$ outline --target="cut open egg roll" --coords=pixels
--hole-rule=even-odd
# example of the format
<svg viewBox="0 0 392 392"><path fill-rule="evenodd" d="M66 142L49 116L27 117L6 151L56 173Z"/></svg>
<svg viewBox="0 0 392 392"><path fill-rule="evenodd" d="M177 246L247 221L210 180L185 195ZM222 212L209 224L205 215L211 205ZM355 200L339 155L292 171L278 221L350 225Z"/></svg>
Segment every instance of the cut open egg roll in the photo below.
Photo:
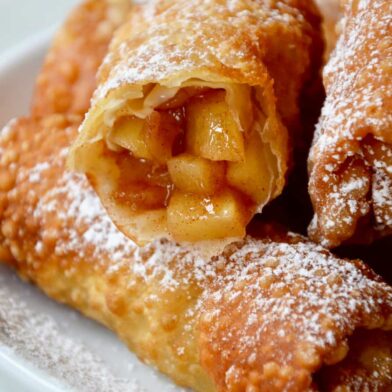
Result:
<svg viewBox="0 0 392 392"><path fill-rule="evenodd" d="M280 3L263 0L231 2L220 1L178 0L174 1L154 1L144 6L135 7L128 20L117 32L99 74L99 86L77 140L70 152L68 163L70 168L86 173L113 221L125 235L140 243L164 236L178 240L193 242L245 236L246 226L254 214L261 211L266 204L282 192L289 160L289 136L298 126L300 93L316 62L313 47L319 34L319 19L312 2L288 0Z"/></svg>
<svg viewBox="0 0 392 392"><path fill-rule="evenodd" d="M3 243L10 248L15 259L12 264L23 277L35 283L52 298L72 306L114 330L141 359L155 366L178 383L200 392L317 391L357 390L386 391L392 387L392 289L359 261L341 260L322 248L295 234L275 234L270 230L271 238L258 239L249 237L227 246L223 252L212 258L204 258L194 246L159 240L141 248L118 231L107 215L84 175L66 171L64 163L68 147L75 138L79 122L61 115L54 115L41 120L21 119L11 124L0 136L1 157L6 152L14 158L7 161L0 159L0 173L3 178L9 175L11 187L0 192L0 220Z"/></svg>
<svg viewBox="0 0 392 392"><path fill-rule="evenodd" d="M309 189L315 211L315 215L309 231L312 238L329 247L334 247L346 241L369 241L376 237L392 234L392 84L391 80L392 42L392 3L387 0L359 1L346 2L345 17L342 26L343 30L335 50L324 72L324 78L327 96L310 155L309 163L310 177Z"/></svg>
<svg viewBox="0 0 392 392"><path fill-rule="evenodd" d="M58 32L46 57L44 64L37 81L32 104L32 115L43 116L55 113L63 113L85 115L90 105L90 100L93 92L96 87L96 75L98 68L107 52L108 47L114 32L126 18L131 6L132 0L85 0L74 9Z"/></svg>

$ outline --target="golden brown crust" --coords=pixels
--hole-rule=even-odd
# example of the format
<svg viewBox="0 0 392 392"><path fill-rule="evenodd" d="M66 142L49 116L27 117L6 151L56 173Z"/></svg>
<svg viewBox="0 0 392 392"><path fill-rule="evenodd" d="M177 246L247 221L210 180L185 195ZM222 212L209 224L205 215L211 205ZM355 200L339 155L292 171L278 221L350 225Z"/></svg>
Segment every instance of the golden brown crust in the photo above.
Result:
<svg viewBox="0 0 392 392"><path fill-rule="evenodd" d="M109 149L105 143L116 121L122 116L131 114L144 119L141 106L145 112L152 109L145 104L142 88L152 84L168 89L180 88L198 82L214 88L242 85L252 88L253 106L267 118L266 122L255 120L254 125L270 158L272 170L271 188L257 205L252 207L250 215L261 211L264 206L282 192L290 159L289 133L294 144L299 125L299 97L306 82L313 78L321 57L320 19L315 6L311 1L288 0L280 1L250 0L231 3L219 0L207 2L198 0L182 1L153 1L143 7L135 7L128 20L116 33L99 75L99 86L95 93L91 108L81 129L81 133L70 152L68 164L70 168L86 173L114 222L126 235L142 244L158 235L172 237L167 223L165 206L160 206L160 211L143 210L138 212L113 197L120 171L115 163L114 154L105 154ZM126 111L133 106L137 107L138 113ZM149 219L154 220L154 224L149 224ZM160 229L149 230L148 226Z"/></svg>
<svg viewBox="0 0 392 392"><path fill-rule="evenodd" d="M96 73L105 55L114 31L125 19L131 7L131 0L85 0L80 6L76 7L56 35L37 80L32 102L31 110L33 116L44 116L57 113L84 115L90 106L90 100L96 85ZM0 259L12 262L12 256L8 248L0 247ZM9 181L9 177L0 179L0 187L8 187L4 181Z"/></svg>
<svg viewBox="0 0 392 392"><path fill-rule="evenodd" d="M90 100L96 85L96 74L105 55L114 31L125 19L131 7L131 0L85 0L82 4L75 8L56 35L37 80L31 108L33 116L44 116L57 113L84 115L90 106ZM9 249L0 247L0 259L11 261L12 259ZM0 179L0 188L6 188L10 177ZM2 204L0 199L0 209Z"/></svg>
<svg viewBox="0 0 392 392"><path fill-rule="evenodd" d="M259 391L321 389L325 384L312 383L311 375L324 361L329 363L338 356L348 335L358 327L391 328L392 291L360 262L344 262L298 236L287 236L268 226L262 229L275 241L248 239L231 246L220 256L210 260L200 256L196 250L165 241L158 241L144 248L137 247L114 228L84 176L70 173L63 168L68 147L75 137L81 116L52 115L42 119L21 119L10 123L0 135L0 201L1 243L10 249L16 260L13 264L20 274L35 283L50 296L74 307L111 328L144 360L155 365L179 383L193 387L196 391ZM361 381L360 385L388 387L388 380L381 376ZM362 367L353 364L349 373L355 376ZM344 383L349 386L355 377L345 376ZM270 327L279 319L280 329ZM294 340L285 341L283 336L293 336ZM308 310L314 317L309 323ZM275 300L281 306L271 307Z"/></svg>
<svg viewBox="0 0 392 392"><path fill-rule="evenodd" d="M242 242L229 246L220 256L209 259L202 257L196 249L160 240L141 249L117 231L105 213L84 176L67 172L64 168L66 150L76 135L80 119L54 115L41 120L21 119L11 124L0 136L1 157L7 154L8 160L0 159L0 176L10 178L9 186L1 190L0 195L4 201L0 219L4 241L17 261L15 266L21 275L34 282L50 296L74 307L111 328L144 360L155 365L178 382L203 392L214 391L299 391L318 386L312 382L312 376L322 364L337 362L345 352L347 338L356 328L391 329L392 290L359 261L352 262L340 260L321 248L296 235L282 235L272 230L273 241L247 238Z"/></svg>
<svg viewBox="0 0 392 392"><path fill-rule="evenodd" d="M197 1L153 1L145 7L135 7L128 22L121 27L111 44L110 53L102 67L99 77L99 87L95 94L96 101L105 97L115 89L126 84L169 83L176 83L176 79L185 80L189 77L205 75L207 80L211 78L232 83L240 83L270 88L269 84L273 83L278 100L277 107L284 120L298 119L298 95L308 74L311 63L318 60L310 58L309 49L319 34L319 15L312 1L290 0L268 2L263 0L251 0L228 4L224 1L205 2ZM274 101L273 94L266 99ZM222 43L221 37L227 37Z"/></svg>
<svg viewBox="0 0 392 392"><path fill-rule="evenodd" d="M371 1L361 0L347 3L343 31L335 51L324 72L324 79L327 92L327 97L316 133L309 160L310 177L309 188L315 212L315 216L310 231L312 238L329 247L333 247L349 239L359 230L363 233L359 239L365 241L378 236L386 235L392 231L392 195L391 191L392 121L391 68L392 48L391 41L392 11L390 1L380 0ZM374 151L369 155L369 148Z"/></svg>
<svg viewBox="0 0 392 392"><path fill-rule="evenodd" d="M213 284L202 320L202 337L203 343L202 360L205 366L215 378L221 390L236 391L248 390L261 391L302 391L311 388L314 373L322 363L327 364L338 362L348 353L347 338L353 331L350 321L367 318L362 310L345 309L347 320L343 321L340 307L345 296L339 287L343 282L347 283L353 277L349 271L340 270L338 274L322 267L322 250L316 248L312 250L320 252L316 260L309 244L304 244L299 237L286 239L290 244L274 244L262 247L265 252L262 257L263 273L258 275L256 257L260 257L260 250L250 249L248 254L243 249L226 252L226 258L236 264L230 267L239 271L235 281L232 274L223 277L223 281ZM334 331L330 341L324 345L319 346L318 340L329 328ZM331 290L339 299L333 304L320 298L331 298ZM297 270L301 261L305 261L303 267L308 273L307 277ZM378 319L370 317L363 325L369 322L377 328ZM359 282L351 282L358 292L352 299L361 291ZM322 390L330 390L324 382L317 386ZM390 315L390 310L385 309L385 315ZM391 386L389 378L384 385ZM363 269L357 261L356 267ZM347 375L347 386L351 380ZM334 367L340 371L339 364ZM319 310L326 305L323 312ZM328 251L323 254L328 257ZM245 261L244 265L237 264Z"/></svg>
<svg viewBox="0 0 392 392"><path fill-rule="evenodd" d="M86 0L75 9L57 34L38 78L32 104L32 115L41 116L57 113L84 115L88 110L92 94L96 86L96 75L98 68L107 52L110 41L115 30L124 21L131 6L131 0Z"/></svg>

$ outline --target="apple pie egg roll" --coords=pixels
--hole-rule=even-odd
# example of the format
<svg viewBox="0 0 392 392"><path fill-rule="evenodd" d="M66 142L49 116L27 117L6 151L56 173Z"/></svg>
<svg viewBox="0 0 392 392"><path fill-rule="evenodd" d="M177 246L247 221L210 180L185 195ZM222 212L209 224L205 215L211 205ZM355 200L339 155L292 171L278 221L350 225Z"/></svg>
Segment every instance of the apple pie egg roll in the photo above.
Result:
<svg viewBox="0 0 392 392"><path fill-rule="evenodd" d="M315 212L314 218L309 230L311 237L326 246L333 247L347 241L369 241L373 238L392 234L392 93L391 72L392 50L391 40L392 32L392 4L389 0L359 1L346 2L343 30L333 55L325 69L324 76L327 96L309 158L310 179L309 188Z"/></svg>
<svg viewBox="0 0 392 392"><path fill-rule="evenodd" d="M243 237L250 218L283 190L289 158L289 132L294 131L299 119L298 101L304 83L309 79L315 60L313 46L319 38L319 18L313 2L286 0L284 4L263 0L251 0L234 2L189 0L154 1L144 6L135 7L128 20L117 32L99 74L99 84L90 109L80 131L80 135L70 151L68 162L69 168L86 173L107 211L119 229L129 237L141 244L163 236L186 242Z"/></svg>
<svg viewBox="0 0 392 392"><path fill-rule="evenodd" d="M269 228L270 238L247 238L229 245L220 254L207 259L191 244L179 245L168 240L157 240L143 247L138 246L119 231L108 217L97 196L84 175L67 171L64 163L69 145L74 141L79 123L64 115L53 115L43 119L21 119L12 123L0 137L0 148L13 156L12 162L0 159L0 176L8 176L13 184L7 191L1 190L0 221L4 244L10 248L15 259L13 265L23 277L35 283L52 298L72 306L114 330L142 360L155 366L178 383L200 392L253 392L365 390L386 391L392 387L392 289L360 261L341 260L322 248L295 234L278 234ZM21 140L28 147L25 151Z"/></svg>
<svg viewBox="0 0 392 392"><path fill-rule="evenodd" d="M124 22L131 7L132 0L85 0L76 7L56 35L45 61L37 81L32 104L32 115L43 116L55 113L62 113L83 115L88 111L92 94L96 87L96 75L98 68L107 52L108 47L114 33L120 24Z"/></svg>

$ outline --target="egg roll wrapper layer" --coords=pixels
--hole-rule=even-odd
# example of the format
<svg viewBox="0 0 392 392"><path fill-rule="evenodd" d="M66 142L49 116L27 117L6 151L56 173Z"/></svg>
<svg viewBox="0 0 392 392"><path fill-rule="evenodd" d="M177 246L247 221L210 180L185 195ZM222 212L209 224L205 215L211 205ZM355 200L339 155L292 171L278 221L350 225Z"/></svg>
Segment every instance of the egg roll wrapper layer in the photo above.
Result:
<svg viewBox="0 0 392 392"><path fill-rule="evenodd" d="M279 235L270 230L271 238L258 239L249 237L227 246L221 254L209 259L203 258L195 247L176 244L167 240L156 241L144 247L139 247L116 229L84 175L68 172L64 163L69 145L76 137L78 120L56 115L41 120L19 119L5 128L0 137L1 155L0 174L11 178L8 191L1 191L1 229L5 243L11 250L15 260L12 264L22 277L37 284L48 296L73 307L110 328L144 361L155 366L178 383L198 391L282 391L327 390L322 383L326 377L333 387L370 385L374 391L391 386L392 374L391 361L392 289L361 262L340 260L322 248L295 234ZM334 366L333 380L325 374ZM364 355L364 361L359 357L351 358L351 353ZM357 334L367 337L358 341ZM383 345L378 341L382 335Z"/></svg>
<svg viewBox="0 0 392 392"><path fill-rule="evenodd" d="M309 230L311 237L327 247L334 247L345 241L363 242L392 233L392 96L391 71L392 49L391 41L392 31L392 2L383 0L365 1L346 2L343 30L333 55L323 72L327 96L315 137L309 160L310 177L309 188L315 212L314 218Z"/></svg>
<svg viewBox="0 0 392 392"><path fill-rule="evenodd" d="M109 44L115 31L122 22L124 22L131 7L131 0L85 0L73 10L63 25L56 34L55 38L45 59L43 67L38 77L32 103L32 114L36 116L44 116L56 113L84 115L89 109L91 97L96 87L96 75L98 68L107 52Z"/></svg>
<svg viewBox="0 0 392 392"><path fill-rule="evenodd" d="M289 132L298 130L299 118L298 100L303 86L314 73L313 68L317 62L315 46L320 43L319 17L312 2L287 0L278 2L248 0L239 2L181 0L175 1L153 2L133 9L128 20L116 33L99 75L99 84L79 137L70 152L68 163L70 168L86 173L112 219L122 232L140 244L164 236L190 242L244 236L246 225L254 214L283 190L289 158Z"/></svg>

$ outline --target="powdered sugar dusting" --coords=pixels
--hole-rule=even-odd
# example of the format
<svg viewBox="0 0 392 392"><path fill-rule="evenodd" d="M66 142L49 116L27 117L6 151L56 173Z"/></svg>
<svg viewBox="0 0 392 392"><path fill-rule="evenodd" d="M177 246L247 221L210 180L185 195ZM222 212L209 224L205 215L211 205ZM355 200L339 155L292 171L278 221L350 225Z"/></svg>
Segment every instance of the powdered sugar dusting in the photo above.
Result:
<svg viewBox="0 0 392 392"><path fill-rule="evenodd" d="M343 31L333 54L324 71L324 79L327 92L327 96L316 132L314 142L310 155L311 170L310 189L317 216L313 222L310 232L317 239L327 246L336 246L354 234L356 225L360 217L372 210L375 220L374 228L388 234L392 227L392 199L391 176L377 168L377 163L368 158L364 151L371 135L376 143L384 143L384 148L392 154L392 87L391 83L392 35L392 3L387 0L360 0L356 2L346 2L345 20L343 24ZM345 192L346 188L341 186L341 178L347 170L342 166L354 157L361 160L367 169L362 171L362 178L358 180L359 172L357 171L356 181L362 182L366 191L365 185L369 180L372 184L365 209L363 200L364 196L362 192L357 192L353 189L349 192ZM350 211L339 215L333 210ZM322 184L320 178L327 184L336 184L329 187ZM351 180L350 187L355 183ZM351 195L348 201L347 193Z"/></svg>
<svg viewBox="0 0 392 392"><path fill-rule="evenodd" d="M248 336L241 341L244 347L240 350L250 349L256 347L256 343L265 329L272 325L283 327L292 324L301 327L302 331L297 332L297 338L317 346L336 345L335 329L348 330L355 313L360 309L370 317L372 312L380 312L382 292L386 288L389 294L385 301L392 306L392 290L365 276L356 264L340 261L320 246L309 243L299 242L295 244L279 243L262 243L250 240L246 245L230 254L229 265L230 273L219 277L220 281L216 283L214 295L218 304L223 296L227 301L235 303L248 312L247 321L249 328L258 331L254 336ZM330 320L330 328L325 328L325 319ZM267 315L261 323L259 315ZM284 332L277 330L277 334L283 336ZM241 303L238 302L237 296L241 296ZM259 273L261 267L263 274ZM243 290L244 285L247 289Z"/></svg>
<svg viewBox="0 0 392 392"><path fill-rule="evenodd" d="M0 346L5 346L12 349L16 353L59 380L65 383L70 387L82 392L142 392L142 388L134 381L121 380L115 377L101 359L91 352L82 344L73 340L60 331L59 327L54 320L47 316L33 313L17 296L3 286L0 290Z"/></svg>
<svg viewBox="0 0 392 392"><path fill-rule="evenodd" d="M392 148L390 148L385 145L378 146L381 153L381 158L376 158L376 154L373 148L368 147L368 153L372 156L373 160L372 196L374 205L374 212L376 224L376 229L380 230L384 230L392 227Z"/></svg>
<svg viewBox="0 0 392 392"><path fill-rule="evenodd" d="M250 326L257 324L260 331L266 326L257 319L260 314L268 315L266 323L279 322L283 326L290 321L302 326L301 339L321 347L334 345L336 329L343 330L349 328L349 322L359 310L369 315L379 312L382 306L392 306L392 292L387 286L366 277L356 265L339 260L319 246L304 241L293 234L294 244L255 240L248 238L242 243L229 246L224 257L216 257L210 260L205 259L192 247L180 246L167 240L157 241L143 248L137 246L118 231L107 216L95 194L88 184L84 176L66 172L60 180L58 186L49 192L39 203L35 213L45 217L48 212L55 211L60 219L74 219L77 223L68 228L70 241L59 239L55 249L58 255L74 252L82 256L85 251L92 248L92 260L97 261L111 258L106 273L110 274L126 267L131 280L141 277L148 284L153 280L160 290L175 291L194 283L204 292L197 306L202 306L206 299L215 298L218 303L224 296L235 302L239 296L244 306L249 303L251 307L246 324ZM260 280L275 278L269 290L293 288L301 281L301 290L294 294L290 292L280 298L272 296L260 289ZM330 330L322 327L322 321L326 316L332 321ZM243 343L250 347L254 342L253 337L244 335ZM81 236L77 229L81 227L89 227ZM247 288L245 292L237 290L244 282ZM64 196L68 201L62 206L56 203L61 200L64 204ZM384 292L388 292L387 299L380 300Z"/></svg>
<svg viewBox="0 0 392 392"><path fill-rule="evenodd" d="M341 159L337 145L342 139L353 140L364 135L358 134L361 129L368 129L382 140L391 142L387 130L392 128L392 112L387 110L392 100L392 92L387 64L392 55L392 47L390 41L392 22L392 4L387 0L359 0L355 14L353 10L346 10L346 24L333 55L324 70L324 76L326 83L327 95L316 137L317 149L321 153L327 150L338 154L338 159ZM385 108L380 116L379 108Z"/></svg>
<svg viewBox="0 0 392 392"><path fill-rule="evenodd" d="M181 330L173 332L179 337L180 344L163 343L178 356L189 355L189 349L199 336L198 322L203 325L208 324L208 333L203 339L208 339L217 348L219 361L225 361L228 355L224 349L225 344L234 345L239 359L229 364L235 368L228 374L228 378L237 374L236 364L243 360L249 363L256 357L255 365L260 366L260 350L269 350L270 345L278 363L285 365L297 355L303 356L308 352L303 343L324 354L332 351L356 327L378 328L389 327L392 304L392 289L378 280L363 264L339 260L330 253L301 237L291 234L275 241L246 238L242 241L228 246L222 255L209 258L202 256L196 247L176 244L167 240L156 241L144 247L139 247L120 233L110 220L85 176L65 171L61 146L49 144L51 148L44 154L21 157L17 178L12 190L6 191L9 204L3 213L2 233L16 258L20 261L20 269L39 282L39 268L46 269L45 263L52 262L60 266L65 280L75 275L82 283L79 289L82 294L90 273L104 283L94 288L107 301L114 288L131 296L138 290L146 295L141 309L138 303L135 309L148 312L163 304L165 315L177 317L175 305L180 297L186 301L180 312L181 321L177 325ZM96 305L95 311L108 312L113 317L116 309L106 305L92 304L80 306L87 312ZM294 346L285 351L282 339L290 339ZM235 309L229 323L223 325L225 317ZM357 190L358 184L346 184L347 190ZM30 173L41 175L38 184ZM129 342L133 343L132 331L127 331ZM50 289L52 284L43 282L43 288ZM202 351L210 343L199 343ZM65 300L74 293L68 291L64 295ZM47 141L48 130L42 130ZM33 142L42 143L35 136ZM156 323L147 323L147 329ZM223 331L221 341L219 331Z"/></svg>
<svg viewBox="0 0 392 392"><path fill-rule="evenodd" d="M103 254L110 255L111 260L114 262L122 261L136 246L116 229L109 217L105 214L100 202L91 188L87 184L86 178L78 174L66 172L62 178L58 182L58 186L49 191L39 202L34 212L34 216L47 215L49 220L51 214L55 213L57 217L65 222L72 218L76 218L74 226L69 228L67 238L63 240L59 240L56 245L55 252L59 257L70 252L70 251L77 252L80 258L86 257L85 250L94 248L94 257L98 257ZM69 203L66 210L61 205L62 196L72 195L72 199L69 199Z"/></svg>
<svg viewBox="0 0 392 392"><path fill-rule="evenodd" d="M0 132L1 136L1 137L6 139L10 134L10 133L15 125L17 121L17 118L12 118L14 119L9 120L7 124L2 128Z"/></svg>
<svg viewBox="0 0 392 392"><path fill-rule="evenodd" d="M40 181L42 172L49 168L49 164L46 162L45 162L37 164L30 172L29 175L29 181L32 183L37 183Z"/></svg>
<svg viewBox="0 0 392 392"><path fill-rule="evenodd" d="M127 34L122 31L122 35L116 38L110 54L105 59L102 68L105 79L96 92L94 100L103 99L111 90L126 84L145 84L151 82L158 82L164 85L169 79L173 81L181 74L179 84L185 79L198 77L204 74L207 69L213 74L217 64L231 68L233 81L236 77L233 70L238 70L238 76L243 68L253 72L255 76L260 75L260 61L266 49L258 44L263 30L266 35L273 27L297 24L305 24L304 18L298 8L291 6L284 1L264 2L256 3L233 0L225 2L198 1L181 1L163 3L159 1L150 1L136 17L129 22ZM245 25L248 36L239 40L240 31L244 32ZM170 34L168 34L168 22L170 26ZM235 46L236 50L226 50ZM123 38L131 36L132 40ZM224 36L225 40L220 39Z"/></svg>
<svg viewBox="0 0 392 392"><path fill-rule="evenodd" d="M308 390L314 373L323 363L328 354L345 347L347 337L357 328L389 328L392 302L392 289L379 281L359 263L351 263L340 260L319 246L304 242L304 239L292 234L287 241L292 243L280 243L247 239L243 246L228 248L222 260L225 264L225 272L218 274L211 286L204 294L202 325L204 343L212 362L219 361L217 378L224 379L227 389L240 383L249 382L244 375L249 374L248 379L260 379L260 385L278 385L274 390L283 390L282 385L301 385L300 390ZM307 385L302 377L308 372ZM295 369L301 369L301 378Z"/></svg>
<svg viewBox="0 0 392 392"><path fill-rule="evenodd" d="M208 262L199 255L198 251L191 246L187 247L182 247L164 240L155 242L143 248L137 247L135 243L123 235L114 225L106 213L93 189L89 185L85 176L80 174L65 172L58 181L56 186L48 192L40 199L34 212L35 219L41 219L44 226L48 225L55 215L60 222L60 226L66 230L66 235L58 237L55 247L55 252L58 257L75 253L79 259L93 259L101 262L109 274L114 273L121 268L131 269L132 275L145 279L159 279L163 290L175 290L180 283L177 279L181 274L182 284L188 284L194 279L200 281L210 274ZM36 246L40 250L44 245L39 241ZM174 259L178 259L178 263L170 263ZM69 225L70 221L75 222Z"/></svg>

